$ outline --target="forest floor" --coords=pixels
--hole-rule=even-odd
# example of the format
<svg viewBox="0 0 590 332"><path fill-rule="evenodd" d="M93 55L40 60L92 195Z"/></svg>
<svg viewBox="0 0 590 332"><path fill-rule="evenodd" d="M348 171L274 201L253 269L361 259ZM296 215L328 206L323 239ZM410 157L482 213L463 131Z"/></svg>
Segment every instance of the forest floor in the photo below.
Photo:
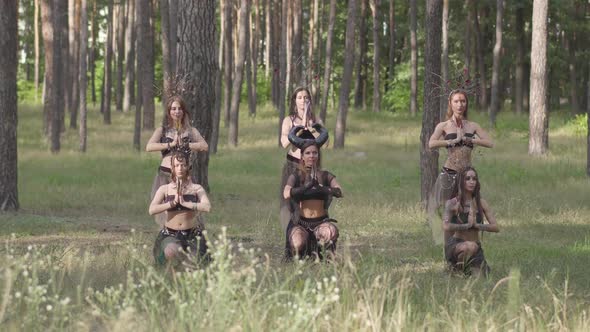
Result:
<svg viewBox="0 0 590 332"><path fill-rule="evenodd" d="M208 233L212 239L225 233L238 256L238 247L261 249L257 257L264 257L271 268L275 289L283 291L281 278L289 279L287 289L306 290L304 285L283 276L291 270L314 282L326 276L337 275L341 297L328 305L319 305L323 323L313 315L293 319L302 322L285 327L310 329L395 330L401 328L508 328L583 329L590 326L590 216L590 181L585 174L586 150L585 135L561 112L550 115L550 152L541 158L528 156L528 117L505 112L499 114L497 128L489 131L495 143L494 149L476 148L472 158L482 184L482 193L494 211L502 232L484 235L482 243L493 272L488 279L465 279L448 275L442 257L442 247L435 245L420 203L419 137L421 119L392 113L349 112L345 150L322 149L322 166L337 176L345 197L332 203L329 215L339 221L341 264L314 266L281 263L285 237L278 220L280 174L286 151L277 147L275 111L265 106L254 119L241 112L239 147L228 148L222 122L219 152L211 157L209 168L212 210L206 217ZM132 150L133 114L112 113L113 125L103 125L100 113L93 109L89 112L88 153L79 154L77 130L68 128L63 135L60 154L51 154L42 133L41 107L22 105L19 110L18 149L19 212L0 214L0 241L7 243L3 253L24 253L37 246L42 254L56 257L57 266L69 266L57 295L74 294L68 287L105 290L130 281L129 268L135 264L152 265L151 248L158 228L147 212L151 184L159 162L159 154ZM125 318L123 307L110 307L101 300L107 295L78 295L73 312L85 314L83 329L115 329L118 323L154 328L139 319ZM281 329L281 310L271 313L252 308L250 320L233 313L222 319L214 315L195 325L204 329L227 329L238 326L244 329ZM34 304L9 300L0 313L10 328L23 328L25 314ZM51 328L72 327L54 311L35 327L52 322ZM484 128L490 127L485 114L471 111L472 118ZM468 304L463 314L443 309ZM149 311L144 304L133 307L140 317ZM63 263L70 254L87 263ZM399 310L395 306L404 289L408 294ZM471 321L469 310L489 315ZM326 123L332 135L335 119L333 113ZM404 322L392 318L401 309L406 316ZM152 132L143 131L141 143L144 147ZM234 266L247 266L247 258L241 257ZM138 249L141 255L131 257L128 251ZM289 294L290 302L304 293ZM353 304L359 295L364 305ZM155 330L171 326L157 323ZM182 321L174 329L185 330ZM447 153L441 150L441 165ZM39 275L50 273L39 267ZM173 306L176 315L183 310Z"/></svg>

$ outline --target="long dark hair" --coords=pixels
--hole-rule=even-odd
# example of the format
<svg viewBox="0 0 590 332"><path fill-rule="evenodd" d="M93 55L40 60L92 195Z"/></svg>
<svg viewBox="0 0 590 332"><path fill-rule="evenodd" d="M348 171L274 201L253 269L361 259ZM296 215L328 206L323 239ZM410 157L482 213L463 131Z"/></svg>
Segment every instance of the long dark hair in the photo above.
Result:
<svg viewBox="0 0 590 332"><path fill-rule="evenodd" d="M470 171L474 171L476 178L476 185L472 194L472 196L476 203L477 207L477 212L481 214L482 212L481 201L480 186L480 182L478 174L476 170L473 167L469 166L460 171L458 175L454 191L453 197L456 197L458 201L459 207L458 213L462 212L464 207L463 204L466 195L465 190L465 182L466 174Z"/></svg>
<svg viewBox="0 0 590 332"><path fill-rule="evenodd" d="M446 120L448 120L452 118L453 114L451 102L453 96L457 94L461 94L465 97L466 101L466 106L465 110L463 114L463 119L467 120L468 118L469 100L466 91L459 89L457 89L450 92L448 99L448 107L446 115Z"/></svg>
<svg viewBox="0 0 590 332"><path fill-rule="evenodd" d="M170 129L174 128L174 122L170 114L172 105L174 102L178 102L180 106L183 111L183 116L181 121L181 125L184 132L191 127L191 122L190 115L187 108L186 104L184 100L181 96L176 95L169 98L167 102L166 109L166 114L164 118L163 125L165 128Z"/></svg>
<svg viewBox="0 0 590 332"><path fill-rule="evenodd" d="M317 123L316 118L312 108L313 102L312 96L308 88L300 86L295 89L290 99L289 114L293 118L297 116L297 112L296 99L298 93L302 91L306 91L309 97L310 107L310 114L309 114L313 123Z"/></svg>

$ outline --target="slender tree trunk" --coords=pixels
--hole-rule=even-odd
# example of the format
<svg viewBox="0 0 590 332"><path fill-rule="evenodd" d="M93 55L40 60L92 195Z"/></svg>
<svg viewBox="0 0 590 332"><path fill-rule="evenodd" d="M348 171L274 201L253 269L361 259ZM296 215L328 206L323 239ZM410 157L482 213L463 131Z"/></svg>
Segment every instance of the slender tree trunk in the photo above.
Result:
<svg viewBox="0 0 590 332"><path fill-rule="evenodd" d="M18 194L17 131L17 77L18 59L17 55L18 37L18 28L17 24L18 12L18 1L0 1L0 211L19 210Z"/></svg>
<svg viewBox="0 0 590 332"><path fill-rule="evenodd" d="M136 66L134 70L137 75L135 82L137 90L135 106L134 124L133 145L134 149L139 152L141 151L141 135L143 90L141 76L140 72L141 70L140 66L143 62L141 55L139 52L141 46L140 35L139 38L135 38L135 48L138 52L135 63L132 65ZM142 11L141 6L143 6L143 0L135 0L135 29L136 33L139 33L139 24L141 24L139 16Z"/></svg>
<svg viewBox="0 0 590 332"><path fill-rule="evenodd" d="M223 75L224 67L225 23L225 13L224 9L226 5L224 0L220 0L219 6L220 22L220 31L218 32L218 37L219 43L217 49L217 58L219 70L217 71L215 79L215 97L216 95L212 124L212 130L211 139L209 143L209 154L217 154L218 146L220 123L222 103L222 98Z"/></svg>
<svg viewBox="0 0 590 332"><path fill-rule="evenodd" d="M278 81L281 88L279 88L279 119L277 128L278 130L277 143L280 148L281 144L280 140L281 136L282 123L285 117L285 106L287 89L288 85L286 85L288 66L288 51L287 53L288 45L288 23L289 9L288 11L289 4L288 0L282 0L281 5L281 28L279 58L279 79Z"/></svg>
<svg viewBox="0 0 590 332"><path fill-rule="evenodd" d="M247 37L247 31L249 23L248 16L250 9L250 0L240 0L240 4L238 24L238 29L239 33L238 38L238 51L236 59L236 64L233 83L229 125L228 136L228 144L231 146L236 147L238 143L238 128L239 108L241 89L244 73L244 64L246 59Z"/></svg>
<svg viewBox="0 0 590 332"><path fill-rule="evenodd" d="M285 28L287 29L286 38L286 74L282 88L285 90L286 96L290 96L292 79L293 67L293 18L293 11L292 9L293 3L291 0L287 0L287 7L286 24Z"/></svg>
<svg viewBox="0 0 590 332"><path fill-rule="evenodd" d="M472 23L474 19L474 13L469 9L474 5L473 2L475 0L465 0L465 7L467 12L467 16L464 22L464 31L463 35L464 39L464 45L462 46L463 50L463 59L464 67L468 68L469 71L471 71L470 62L471 57L470 53L471 49L471 44L473 32L472 31Z"/></svg>
<svg viewBox="0 0 590 332"><path fill-rule="evenodd" d="M77 128L78 122L78 112L80 104L80 97L78 92L80 89L79 72L80 54L80 14L81 0L74 0L73 21L73 36L70 36L70 41L71 69L71 87L72 91L71 96L70 121L70 128L74 129Z"/></svg>
<svg viewBox="0 0 590 332"><path fill-rule="evenodd" d="M224 51L224 80L225 84L224 97L224 126L228 129L230 120L230 113L232 90L232 75L234 66L233 53L233 40L232 36L233 28L232 18L233 12L233 0L225 0L225 5L224 9L225 13L224 20L225 26L224 30L225 34L224 38L225 42Z"/></svg>
<svg viewBox="0 0 590 332"><path fill-rule="evenodd" d="M520 115L523 111L523 99L524 77L525 38L524 35L524 6L521 5L516 8L515 17L516 47L516 57L515 80L515 112Z"/></svg>
<svg viewBox="0 0 590 332"><path fill-rule="evenodd" d="M449 0L443 0L442 25L442 48L441 71L441 76L443 84L446 84L448 77L448 67L449 63L448 50L448 31L449 9ZM440 98L440 110L439 119L443 119L447 111L447 98Z"/></svg>
<svg viewBox="0 0 590 332"><path fill-rule="evenodd" d="M91 99L94 105L96 105L97 98L96 97L96 67L95 63L97 51L96 48L96 42L98 34L98 30L97 26L96 17L97 11L96 6L96 1L93 1L93 6L91 18L91 29L92 41L90 49L89 60L89 66L91 79L90 83L91 87Z"/></svg>
<svg viewBox="0 0 590 332"><path fill-rule="evenodd" d="M87 100L86 96L87 88L87 67L88 45L88 27L87 4L87 0L81 0L80 21L80 40L79 57L80 61L79 74L79 101L80 99L79 108L80 117L79 122L79 148L80 152L86 152L87 146Z"/></svg>
<svg viewBox="0 0 590 332"><path fill-rule="evenodd" d="M179 17L178 10L178 0L169 0L169 13L170 21L169 19L170 45L169 49L170 55L170 71L173 76L176 73L178 54L177 55L178 43L178 21Z"/></svg>
<svg viewBox="0 0 590 332"><path fill-rule="evenodd" d="M293 10L292 17L293 21L292 56L292 80L293 84L298 86L305 84L302 79L303 75L304 62L302 48L303 43L302 20L302 0L291 0L293 5Z"/></svg>
<svg viewBox="0 0 590 332"><path fill-rule="evenodd" d="M345 140L347 113L348 113L350 88L352 76L352 71L354 63L354 51L355 29L355 19L357 8L357 0L348 0L348 7L347 20L345 39L345 56L343 70L342 81L339 100L339 104L335 132L334 148L344 148Z"/></svg>
<svg viewBox="0 0 590 332"><path fill-rule="evenodd" d="M57 0L57 5L59 9L56 11L57 15L58 25L60 32L60 72L59 76L61 87L59 91L61 100L59 103L60 107L57 109L59 113L59 132L58 136L63 132L65 132L65 119L66 109L71 110L71 99L72 95L71 84L72 79L71 76L71 68L67 65L69 62L68 13L68 0Z"/></svg>
<svg viewBox="0 0 590 332"><path fill-rule="evenodd" d="M125 59L125 81L123 101L123 112L127 113L130 109L131 106L135 88L135 48L136 32L135 9L135 4L137 0L129 0L128 4L127 27L125 33L125 44L127 46L125 50L126 54Z"/></svg>
<svg viewBox="0 0 590 332"><path fill-rule="evenodd" d="M372 2L371 7L373 19L373 41L374 45L373 68L373 112L380 112L381 108L380 76L380 37L382 26L378 13L380 5L380 0L371 0Z"/></svg>
<svg viewBox="0 0 590 332"><path fill-rule="evenodd" d="M528 153L532 155L541 155L546 153L548 149L548 114L546 93L547 87L547 24L548 0L534 0L533 5L532 30L531 57L530 94L529 127L529 146Z"/></svg>
<svg viewBox="0 0 590 332"><path fill-rule="evenodd" d="M117 29L116 39L117 47L116 57L117 61L116 72L116 83L115 96L116 112L123 112L123 95L124 91L123 84L124 59L125 53L125 9L124 0L119 0L118 3ZM130 1L135 1L133 0L127 0Z"/></svg>
<svg viewBox="0 0 590 332"><path fill-rule="evenodd" d="M40 49L39 26L39 0L35 0L34 3L35 8L34 9L34 40L35 60L34 69L35 91L35 100L38 100L39 87L40 75L39 77L40 61Z"/></svg>
<svg viewBox="0 0 590 332"><path fill-rule="evenodd" d="M149 130L153 130L155 125L155 115L154 92L153 86L154 82L154 46L153 29L150 23L150 18L152 14L151 0L142 0L137 4L137 10L136 17L138 21L138 63L138 79L142 81L141 84L142 90L141 95L142 99L143 119L143 129Z"/></svg>
<svg viewBox="0 0 590 332"><path fill-rule="evenodd" d="M271 66L272 70L271 77L271 96L273 103L280 113L281 103L281 88L284 84L284 80L281 75L281 61L282 37L282 25L281 25L283 14L281 0L270 0L273 4L273 13L277 14L272 16L271 20L272 26L272 51L270 55L271 59ZM280 123L279 125L279 132L280 130Z"/></svg>
<svg viewBox="0 0 590 332"><path fill-rule="evenodd" d="M578 69L576 65L575 35L575 32L571 31L572 32L567 33L565 38L567 51L568 51L569 65L568 63L570 86L570 98L571 114L575 115L580 113L580 106L578 100L578 93L577 76L576 72Z"/></svg>
<svg viewBox="0 0 590 332"><path fill-rule="evenodd" d="M258 60L258 43L260 39L260 16L259 5L258 0L253 0L253 4L254 8L250 14L250 21L254 20L254 29L251 33L250 44L250 51L249 53L250 57L249 61L252 74L249 82L251 82L250 86L248 90L249 96L249 115L252 117L256 116L257 94L257 82ZM251 17L253 13L254 17Z"/></svg>
<svg viewBox="0 0 590 332"><path fill-rule="evenodd" d="M497 114L501 109L503 102L500 95L500 60L502 45L502 37L503 13L504 9L503 0L496 0L497 7L496 22L496 40L493 52L493 62L492 85L490 116L490 120L492 128L495 128L496 124L496 118Z"/></svg>
<svg viewBox="0 0 590 332"><path fill-rule="evenodd" d="M436 125L440 120L440 102L437 98L433 98L429 93L439 84L437 74L440 73L441 65L441 39L442 17L442 2L438 0L427 0L426 5L425 35L424 70L424 98L422 122L422 128L420 138L421 145L420 150L421 200L424 206L434 185L437 174L438 162L438 150L428 148L428 142L430 137L434 131Z"/></svg>
<svg viewBox="0 0 590 332"><path fill-rule="evenodd" d="M101 104L103 108L102 110L103 116L103 124L111 124L111 109L112 87L112 57L113 49L112 51L113 25L113 5L112 0L108 0L108 9L107 20L108 24L107 33L107 39L105 45L106 49L105 52L105 56L103 92L104 100Z"/></svg>
<svg viewBox="0 0 590 332"><path fill-rule="evenodd" d="M320 0L310 0L311 4L310 12L311 16L309 28L309 40L308 51L309 67L307 76L308 82L311 86L312 101L314 102L314 106L318 105L319 81L319 59L318 55L319 45L319 29L318 25L319 21L319 4Z"/></svg>
<svg viewBox="0 0 590 332"><path fill-rule="evenodd" d="M358 50L357 56L357 60L355 63L356 82L354 88L354 107L359 109L363 106L365 98L363 88L365 84L366 75L366 66L363 65L366 63L366 56L368 45L367 39L368 31L366 21L367 2L370 0L360 0L360 16L358 19L359 28L358 41L359 45L356 49ZM362 72L364 68L365 72Z"/></svg>
<svg viewBox="0 0 590 332"><path fill-rule="evenodd" d="M389 0L389 21L388 27L389 37L388 70L388 78L386 82L385 90L389 91L395 77L395 56L396 36L395 4L395 0Z"/></svg>
<svg viewBox="0 0 590 332"><path fill-rule="evenodd" d="M272 35L273 31L272 30L272 19L275 13L271 13L273 0L262 0L264 4L265 22L265 50L264 54L265 72L265 78L268 79L273 67L271 64L272 55L271 57L272 47L272 39L273 41Z"/></svg>
<svg viewBox="0 0 590 332"><path fill-rule="evenodd" d="M487 92L486 68L485 61L484 42L480 26L479 25L479 20L477 12L477 1L473 7L472 5L472 10L475 11L474 16L474 26L476 37L477 60L478 64L478 69L480 77L479 105L480 111L486 110L488 105Z"/></svg>
<svg viewBox="0 0 590 332"><path fill-rule="evenodd" d="M410 0L410 33L411 55L411 85L410 114L415 117L418 111L417 100L417 86L418 82L417 57L418 57L417 50L417 9L416 0Z"/></svg>
<svg viewBox="0 0 590 332"><path fill-rule="evenodd" d="M218 70L218 54L216 42L216 0L179 0L179 11L180 17L178 29L182 43L179 44L177 70L180 75L189 77L191 89L182 95L186 101L194 124L207 142L211 140L213 124L212 120L214 112L211 106L215 104L215 99L219 97L215 95L215 83L213 79L201 79L204 77L215 78ZM191 173L204 188L209 192L208 173L209 154L205 152L198 152L191 157L192 169Z"/></svg>
<svg viewBox="0 0 590 332"><path fill-rule="evenodd" d="M172 41L170 25L170 9L168 0L159 0L161 17L161 29L162 51L163 82L164 92L162 95L162 104L164 105L163 109L165 113L167 103L166 99L170 90L171 80L173 76L171 68L171 56Z"/></svg>
<svg viewBox="0 0 590 332"><path fill-rule="evenodd" d="M326 49L325 60L324 73L322 95L321 94L322 100L321 105L320 116L322 123L326 123L327 108L329 93L330 84L330 80L332 61L332 45L334 32L334 28L336 13L336 0L330 0L329 14L328 25L328 30L326 40Z"/></svg>

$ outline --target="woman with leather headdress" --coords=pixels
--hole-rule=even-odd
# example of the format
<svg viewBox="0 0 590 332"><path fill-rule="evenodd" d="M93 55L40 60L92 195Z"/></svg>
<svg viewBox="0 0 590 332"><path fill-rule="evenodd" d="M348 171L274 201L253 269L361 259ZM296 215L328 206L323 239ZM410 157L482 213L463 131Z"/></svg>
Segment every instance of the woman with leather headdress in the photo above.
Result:
<svg viewBox="0 0 590 332"><path fill-rule="evenodd" d="M321 168L321 160L320 147L328 140L328 131L319 124L314 124L313 128L319 132L319 137L307 139L298 136L299 131L305 130L303 126L297 126L292 129L288 136L290 142L300 150L301 159L297 171L290 175L283 191L283 197L290 202L291 217L286 232L286 255L287 259L294 257L316 256L322 258L322 248L330 255L334 254L339 233L335 224L336 220L329 218L328 210L332 197L342 198L341 188L333 174Z"/></svg>

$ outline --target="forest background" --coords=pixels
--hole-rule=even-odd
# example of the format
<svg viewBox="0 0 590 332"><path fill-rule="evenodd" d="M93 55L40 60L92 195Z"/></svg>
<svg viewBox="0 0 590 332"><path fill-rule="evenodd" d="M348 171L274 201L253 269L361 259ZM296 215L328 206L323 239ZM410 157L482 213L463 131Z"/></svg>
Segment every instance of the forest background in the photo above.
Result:
<svg viewBox="0 0 590 332"><path fill-rule="evenodd" d="M13 328L74 327L73 315L81 314L80 326L110 329L134 324L144 328L244 328L383 329L484 326L499 329L518 327L585 330L588 326L589 209L590 141L588 126L590 107L589 23L590 3L583 1L449 1L309 0L135 1L3 1L1 12L0 185L2 235L7 241L2 272L1 323ZM438 153L425 148L428 137L446 109L446 97L439 86L462 84L468 79L480 82L478 97L471 96L470 116L492 133L496 146L491 150L478 152L473 162L480 171L486 196L498 212L503 233L486 238L486 252L495 271L490 280L466 280L445 275L439 248L431 243L421 203L429 192L439 167ZM174 284L151 269L149 249L156 228L146 215L147 191L159 156L139 152L162 118L166 77L185 77L190 91L186 95L194 123L210 144L210 151L193 159L197 178L210 189L215 211L208 218L211 235L223 235L214 247L218 256L211 268L180 276ZM282 150L277 148L279 124L288 111L288 97L297 85L311 87L315 109L334 137L324 163L341 178L347 197L333 208L333 215L341 220L343 258L341 265L282 265L271 271L267 266L279 264L283 239L274 209ZM205 308L205 319L192 319L182 302ZM153 302L173 311L179 320L171 325L156 319L165 312ZM263 255L238 248L262 248ZM137 292L138 285L159 291ZM306 301L321 292L322 300ZM219 285L223 291L209 291Z"/></svg>

